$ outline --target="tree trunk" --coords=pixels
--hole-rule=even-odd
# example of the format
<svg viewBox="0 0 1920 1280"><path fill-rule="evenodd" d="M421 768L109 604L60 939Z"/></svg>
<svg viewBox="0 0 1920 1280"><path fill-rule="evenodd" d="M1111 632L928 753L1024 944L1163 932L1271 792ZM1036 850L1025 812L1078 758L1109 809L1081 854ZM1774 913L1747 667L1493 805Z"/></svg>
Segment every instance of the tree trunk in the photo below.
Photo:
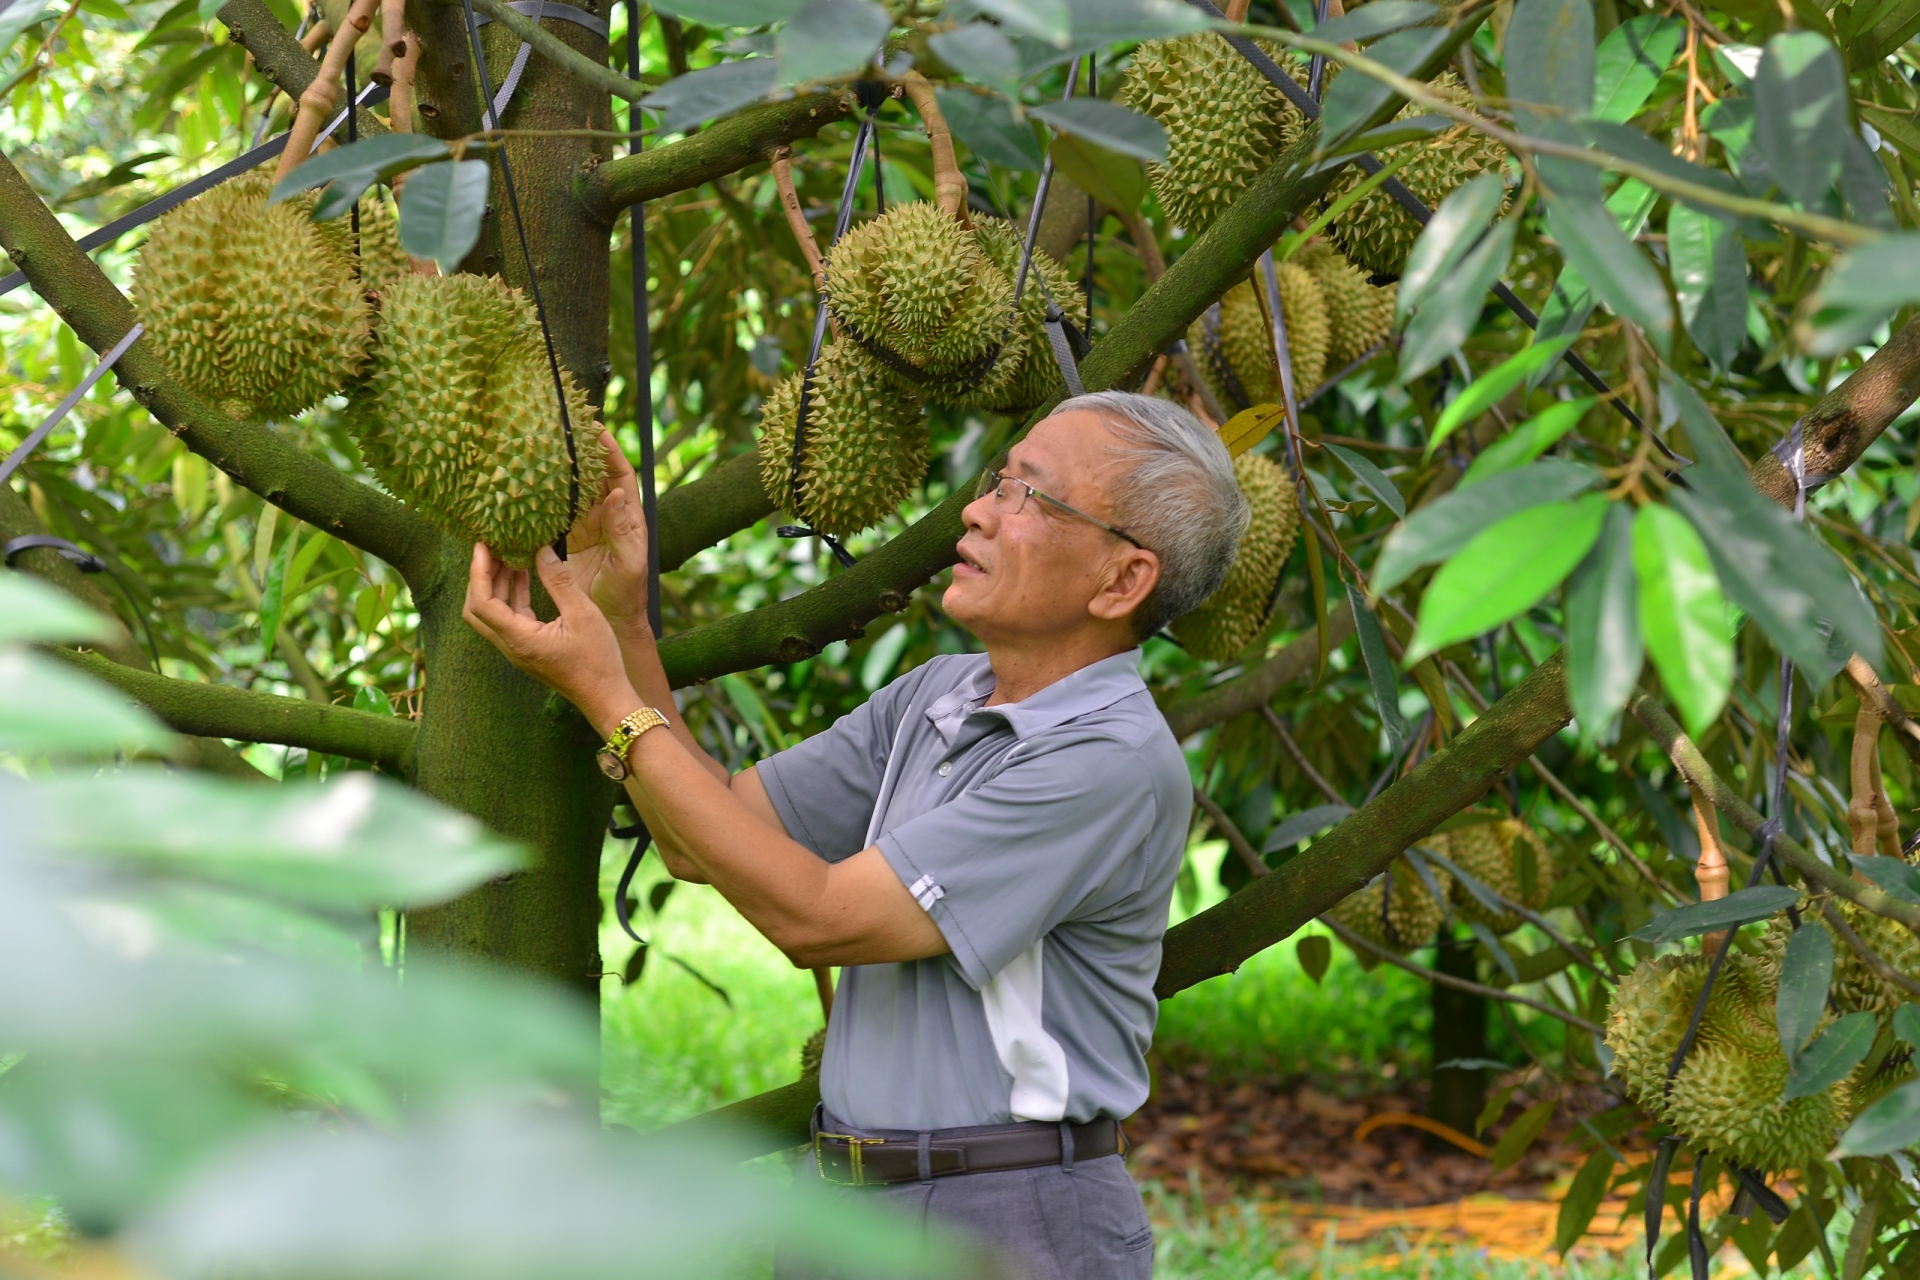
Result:
<svg viewBox="0 0 1920 1280"><path fill-rule="evenodd" d="M1470 1136L1486 1101L1485 1068L1441 1067L1443 1063L1458 1059L1486 1058L1487 1003L1486 998L1436 983L1431 986L1433 1069L1429 1101L1429 1116ZM1440 973L1477 981L1473 938L1457 938L1444 929L1437 944L1434 968ZM1434 1142L1451 1150L1451 1144Z"/></svg>

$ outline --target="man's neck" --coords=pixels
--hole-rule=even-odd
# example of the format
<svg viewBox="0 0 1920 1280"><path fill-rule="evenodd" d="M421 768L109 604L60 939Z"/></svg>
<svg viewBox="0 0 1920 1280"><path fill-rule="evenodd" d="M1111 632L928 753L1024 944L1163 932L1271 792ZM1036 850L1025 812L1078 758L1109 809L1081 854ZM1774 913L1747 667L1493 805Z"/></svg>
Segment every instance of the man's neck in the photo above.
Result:
<svg viewBox="0 0 1920 1280"><path fill-rule="evenodd" d="M1135 647L1133 640L1107 635L1096 635L1021 644L988 643L987 652L996 687L983 705L994 706L1022 701L1081 669Z"/></svg>

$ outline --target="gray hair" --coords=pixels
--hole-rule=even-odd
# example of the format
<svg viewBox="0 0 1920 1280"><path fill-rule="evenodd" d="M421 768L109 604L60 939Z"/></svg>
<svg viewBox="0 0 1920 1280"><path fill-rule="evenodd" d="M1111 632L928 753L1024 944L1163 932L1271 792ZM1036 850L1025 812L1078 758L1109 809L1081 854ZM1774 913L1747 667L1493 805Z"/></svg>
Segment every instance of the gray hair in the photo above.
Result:
<svg viewBox="0 0 1920 1280"><path fill-rule="evenodd" d="M1159 585L1135 613L1136 633L1144 638L1200 605L1221 586L1250 522L1249 508L1236 480L1232 458L1216 432L1170 401L1123 391L1100 391L1067 398L1053 412L1087 411L1099 415L1126 447L1117 452L1133 464L1111 484L1112 520L1156 554L1160 562Z"/></svg>

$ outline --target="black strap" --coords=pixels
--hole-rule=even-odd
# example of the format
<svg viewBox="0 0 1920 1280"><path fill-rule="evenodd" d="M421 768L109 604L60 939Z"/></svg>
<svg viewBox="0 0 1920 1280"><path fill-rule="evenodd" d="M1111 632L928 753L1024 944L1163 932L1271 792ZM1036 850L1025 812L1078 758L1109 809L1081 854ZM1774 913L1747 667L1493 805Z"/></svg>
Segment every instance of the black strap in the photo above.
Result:
<svg viewBox="0 0 1920 1280"><path fill-rule="evenodd" d="M614 899L616 919L621 929L634 941L646 946L646 940L636 933L632 925L628 893L643 857L651 843L650 831L636 813L634 824L620 825L610 816L608 822L608 832L615 839L634 838L635 842L618 882Z"/></svg>
<svg viewBox="0 0 1920 1280"><path fill-rule="evenodd" d="M17 558L28 551L36 549L51 549L75 566L79 572L90 575L105 573L126 599L131 614L140 622L153 663L153 671L160 672L160 657L146 612L142 610L124 581L117 574L110 572L106 561L67 540L52 535L21 535L0 545L0 560L9 569L13 569Z"/></svg>
<svg viewBox="0 0 1920 1280"><path fill-rule="evenodd" d="M497 156L537 316L540 324L569 461L569 513L567 529L562 530L553 546L556 554L563 562L567 557L567 535L579 512L579 471L577 450L557 354L539 284L538 273L532 257L505 142L497 148ZM468 29L470 48L476 71L476 85L481 92L482 124L487 130L498 130L500 117L493 109L494 93L479 36L478 26L472 0L462 0Z"/></svg>
<svg viewBox="0 0 1920 1280"><path fill-rule="evenodd" d="M1660 1140L1649 1168L1643 1217L1645 1232L1645 1261L1651 1279L1654 1255L1660 1236L1670 1169L1679 1145L1679 1138L1668 1135Z"/></svg>
<svg viewBox="0 0 1920 1280"><path fill-rule="evenodd" d="M650 326L645 219L645 202L636 202L630 209L631 275L635 344L635 415L640 444L639 488L648 540L648 614L650 626L656 638L663 633L661 607L656 460L656 434L651 394ZM643 0L628 0L627 58L629 79L640 81L640 24L643 11ZM639 105L630 105L631 154L638 155L643 147ZM555 4L549 7L555 16L572 6Z"/></svg>

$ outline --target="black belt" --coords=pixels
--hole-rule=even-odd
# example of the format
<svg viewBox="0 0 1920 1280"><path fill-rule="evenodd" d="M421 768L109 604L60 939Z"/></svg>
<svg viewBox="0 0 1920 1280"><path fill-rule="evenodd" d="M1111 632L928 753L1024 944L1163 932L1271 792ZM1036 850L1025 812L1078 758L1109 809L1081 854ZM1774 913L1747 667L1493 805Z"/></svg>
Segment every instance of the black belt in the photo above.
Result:
<svg viewBox="0 0 1920 1280"><path fill-rule="evenodd" d="M891 1184L964 1174L1070 1164L1124 1152L1124 1138L1117 1121L1105 1116L1083 1124L1036 1122L923 1132L868 1130L867 1135L827 1131L827 1125L837 1123L821 1108L816 1109L812 1124L812 1145L820 1176L825 1182L851 1186Z"/></svg>

